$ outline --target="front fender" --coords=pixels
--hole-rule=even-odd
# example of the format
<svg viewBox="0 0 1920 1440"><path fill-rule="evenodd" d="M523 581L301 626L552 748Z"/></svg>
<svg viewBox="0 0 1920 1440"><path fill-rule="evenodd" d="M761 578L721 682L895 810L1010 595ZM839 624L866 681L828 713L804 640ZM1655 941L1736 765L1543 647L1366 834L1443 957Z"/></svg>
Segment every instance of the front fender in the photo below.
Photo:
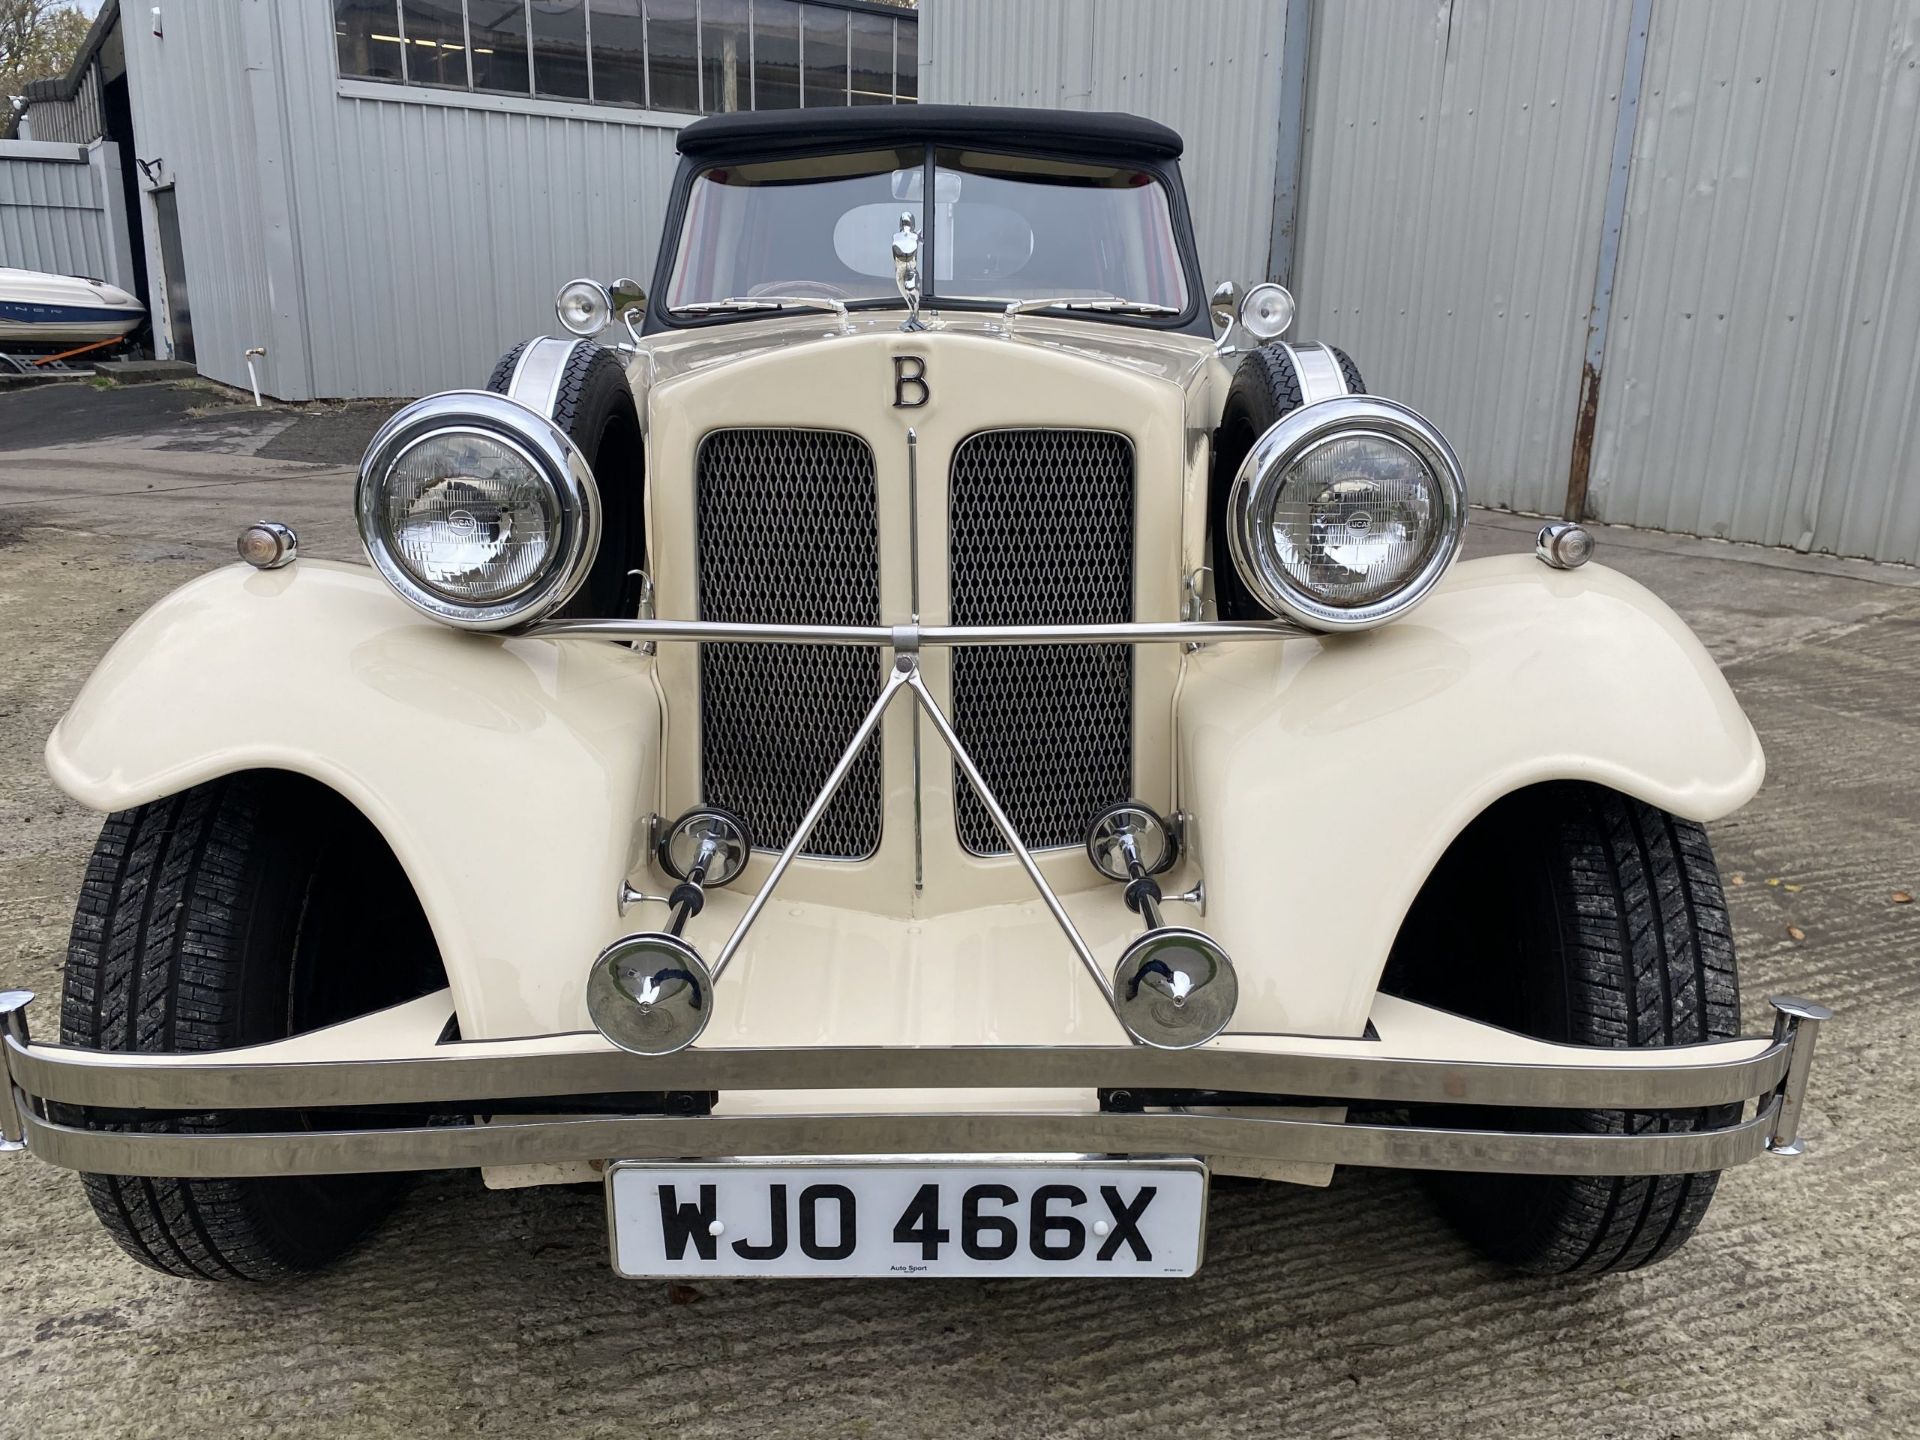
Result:
<svg viewBox="0 0 1920 1440"><path fill-rule="evenodd" d="M658 783L662 710L648 659L617 645L569 645L459 633L417 616L366 568L304 559L277 572L232 566L194 581L154 605L114 645L47 741L46 765L61 790L96 811L124 810L225 774L265 767L304 774L335 789L367 816L390 844L419 894L442 954L465 1035L515 1035L564 1008L556 996L578 992L590 959L621 930L616 891L642 852Z"/></svg>
<svg viewBox="0 0 1920 1440"><path fill-rule="evenodd" d="M1399 926L1428 873L1461 830L1493 801L1524 786L1555 779L1594 781L1695 821L1719 819L1752 797L1765 775L1762 748L1731 690L1698 639L1666 605L1631 579L1597 564L1563 573L1523 555L1461 563L1409 619L1364 634L1212 647L1193 656L1176 707L1180 795L1209 898L1206 925L1243 964L1236 1030L1320 1034L1359 1034Z"/></svg>

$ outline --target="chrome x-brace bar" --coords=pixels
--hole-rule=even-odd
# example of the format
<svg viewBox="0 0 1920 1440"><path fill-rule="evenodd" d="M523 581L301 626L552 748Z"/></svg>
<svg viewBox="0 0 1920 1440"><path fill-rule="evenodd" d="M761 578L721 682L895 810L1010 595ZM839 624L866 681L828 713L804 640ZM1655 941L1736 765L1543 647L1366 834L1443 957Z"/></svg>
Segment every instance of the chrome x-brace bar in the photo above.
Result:
<svg viewBox="0 0 1920 1440"><path fill-rule="evenodd" d="M924 711L1042 898L1077 957L1131 1036L1117 1008L1112 984L1045 877L948 719L921 677L917 653L905 650L896 655L888 680L864 718L716 958L710 974L717 983L775 889L844 782L863 746L871 737L891 703L903 688L912 691L920 709Z"/></svg>

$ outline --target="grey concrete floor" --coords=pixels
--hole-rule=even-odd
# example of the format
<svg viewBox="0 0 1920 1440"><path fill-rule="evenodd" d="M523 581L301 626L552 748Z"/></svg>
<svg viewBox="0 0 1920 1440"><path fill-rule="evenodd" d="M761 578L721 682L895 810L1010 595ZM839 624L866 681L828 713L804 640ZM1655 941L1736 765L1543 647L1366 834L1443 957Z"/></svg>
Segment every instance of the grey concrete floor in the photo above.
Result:
<svg viewBox="0 0 1920 1440"><path fill-rule="evenodd" d="M1808 1156L1733 1171L1699 1236L1664 1267L1579 1283L1517 1279L1477 1260L1433 1217L1410 1178L1347 1171L1327 1191L1258 1186L1215 1193L1206 1269L1186 1282L719 1283L687 1296L610 1275L598 1196L546 1191L490 1194L465 1175L428 1179L375 1240L333 1271L288 1288L209 1287L159 1278L123 1258L95 1225L74 1178L25 1159L0 1161L0 1436L385 1434L1655 1436L1920 1434L1920 1160L1908 1140L1920 1126L1920 904L1894 904L1893 891L1920 892L1920 595L1913 573L1606 529L1601 554L1673 602L1721 660L1768 747L1771 775L1758 800L1712 830L1737 923L1749 1026L1763 1026L1766 992L1797 992L1833 1004L1807 1117ZM0 980L41 990L40 1025L51 1026L71 905L98 821L55 792L38 763L44 736L102 651L142 606L230 553L238 525L266 515L294 522L308 554L353 558L348 435L372 428L379 411L174 414L63 446L10 447L8 401L0 408ZM1534 527L1513 517L1478 517L1471 550L1521 549Z"/></svg>

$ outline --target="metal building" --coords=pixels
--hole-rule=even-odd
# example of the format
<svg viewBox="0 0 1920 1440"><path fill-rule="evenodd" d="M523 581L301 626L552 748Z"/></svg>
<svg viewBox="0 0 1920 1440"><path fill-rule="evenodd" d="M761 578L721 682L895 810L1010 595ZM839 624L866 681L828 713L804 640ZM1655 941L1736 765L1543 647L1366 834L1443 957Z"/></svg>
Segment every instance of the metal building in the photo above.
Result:
<svg viewBox="0 0 1920 1440"><path fill-rule="evenodd" d="M108 1L75 74L34 97L26 128L39 141L118 143L127 233L161 343L229 384L246 380L246 351L259 348L263 387L282 398L408 393L475 382L507 343L551 325L551 293L570 275L645 272L656 246L676 130L700 112L751 106L932 100L1134 110L1179 128L1209 278L1283 278L1298 294L1301 333L1352 350L1374 387L1425 410L1456 439L1480 502L1885 560L1920 561L1920 487L1908 458L1920 427L1920 290L1902 281L1920 262L1920 0L1589 0L920 0L918 12L867 0L162 0ZM47 227L51 177L28 181L1 145L0 262ZM112 229L103 181L87 201Z"/></svg>
<svg viewBox="0 0 1920 1440"><path fill-rule="evenodd" d="M1350 348L1373 386L1429 413L1455 439L1479 502L1911 564L1920 558L1920 290L1902 281L1920 268L1920 0L1597 0L1577 5L1521 0L1130 0L922 0L927 98L1138 110L1180 128L1209 278L1279 277L1297 291L1301 333Z"/></svg>
<svg viewBox="0 0 1920 1440"><path fill-rule="evenodd" d="M553 293L567 278L648 272L657 246L678 129L703 113L755 107L912 102L919 85L916 12L877 0L158 0L107 0L71 77L37 89L23 121L28 136L81 139L88 99L121 84L129 100L122 128L103 124L134 176L131 245L155 280L144 286L158 353L191 359L207 377L245 386L251 350L263 391L284 399L404 395L479 383L508 344L553 326ZM0 264L72 270L57 249L0 244Z"/></svg>

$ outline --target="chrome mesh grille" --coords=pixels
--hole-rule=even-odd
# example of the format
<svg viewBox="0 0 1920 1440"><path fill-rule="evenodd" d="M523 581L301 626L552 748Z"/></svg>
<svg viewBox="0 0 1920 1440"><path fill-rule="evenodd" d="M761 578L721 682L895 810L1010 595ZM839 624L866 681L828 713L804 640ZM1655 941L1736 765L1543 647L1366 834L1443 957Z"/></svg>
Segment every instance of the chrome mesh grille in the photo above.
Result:
<svg viewBox="0 0 1920 1440"><path fill-rule="evenodd" d="M965 440L954 455L950 483L949 549L951 610L954 624L1112 623L1131 619L1134 551L1133 451L1126 437L1101 431L1036 429L983 432ZM1079 844L1095 811L1132 793L1132 649L1121 645L956 647L953 653L953 725L1025 844L1032 848ZM962 842L975 854L1005 853L1008 847L970 784L958 776L955 819Z"/></svg>
<svg viewBox="0 0 1920 1440"><path fill-rule="evenodd" d="M713 432L700 446L696 482L699 613L707 621L875 625L880 621L875 461L865 440L842 432L790 429L733 429ZM758 847L784 847L882 685L881 653L866 647L729 644L701 646L702 779L705 801L734 810L748 822ZM850 860L874 853L881 835L881 752L877 736L868 743L802 853Z"/></svg>

